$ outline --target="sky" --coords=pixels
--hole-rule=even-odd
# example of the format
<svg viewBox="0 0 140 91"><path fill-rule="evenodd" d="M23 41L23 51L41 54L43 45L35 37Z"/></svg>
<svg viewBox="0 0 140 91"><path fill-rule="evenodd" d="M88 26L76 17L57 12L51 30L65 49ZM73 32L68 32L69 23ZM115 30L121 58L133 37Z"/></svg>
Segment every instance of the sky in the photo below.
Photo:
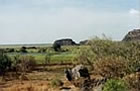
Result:
<svg viewBox="0 0 140 91"><path fill-rule="evenodd" d="M109 37L110 37L114 40L120 40L124 37L127 32L137 28L140 28L140 1L138 0L0 0L0 44L18 44L23 43L21 44L40 43L52 43L54 40L64 38L71 38L77 42L97 36L102 36L100 35L104 34Z"/></svg>

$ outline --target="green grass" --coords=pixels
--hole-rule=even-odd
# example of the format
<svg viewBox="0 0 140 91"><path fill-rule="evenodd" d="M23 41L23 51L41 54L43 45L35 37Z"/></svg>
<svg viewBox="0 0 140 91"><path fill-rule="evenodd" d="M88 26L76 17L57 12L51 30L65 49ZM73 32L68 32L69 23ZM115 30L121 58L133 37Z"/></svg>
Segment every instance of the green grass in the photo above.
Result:
<svg viewBox="0 0 140 91"><path fill-rule="evenodd" d="M68 46L66 47L67 46L63 47L63 51L64 50L68 49L68 51L64 52L56 52L50 47L43 47L46 48L46 52L44 53L38 53L38 49L30 49L26 50L29 52L27 53L19 53L15 52L11 53L6 53L11 57L15 57L13 56L19 55L23 56L26 55L35 57L36 61L37 59L37 64L42 64L44 62L46 55L50 55L50 63L55 63L55 64L59 63L57 64L66 63L71 63L74 57L78 55L74 52L72 51L77 50L77 47L75 46Z"/></svg>
<svg viewBox="0 0 140 91"><path fill-rule="evenodd" d="M51 61L55 63L60 62L67 63L71 63L73 58L77 55L76 54L68 53L63 53L59 54L51 56Z"/></svg>
<svg viewBox="0 0 140 91"><path fill-rule="evenodd" d="M47 43L49 44L6 44L0 45L0 48L19 48L23 46L30 47L34 47L32 46L39 47L49 47L53 45L51 44Z"/></svg>
<svg viewBox="0 0 140 91"><path fill-rule="evenodd" d="M76 54L68 53L58 53L60 54L56 53L58 54L52 54L50 57L50 62L53 63L71 63L73 58L77 55ZM45 59L45 55L46 57L47 53L45 54L39 54L33 55L29 54L32 56L34 56L37 61L38 64L42 64L42 63Z"/></svg>
<svg viewBox="0 0 140 91"><path fill-rule="evenodd" d="M77 51L78 51L83 48L85 48L88 46L62 46L62 50L64 51L60 52L55 52L53 48L52 49L51 45L47 44L35 44L37 45L33 44L35 45L26 45L26 47L29 47L34 46L38 48L36 49L26 49L27 53L23 53L17 52L7 53L11 58L17 55L24 56L24 55L36 57L35 58L38 64L40 64L44 63L44 62L46 55L50 55L50 63L55 63L55 64L59 63L57 64L66 63L72 63L73 59L77 56ZM13 48L17 51L21 50L19 49L24 45L7 45L3 46L5 45L0 45L0 48L5 48L3 49L8 48ZM42 49L45 49L46 51L42 53L41 53L38 51Z"/></svg>

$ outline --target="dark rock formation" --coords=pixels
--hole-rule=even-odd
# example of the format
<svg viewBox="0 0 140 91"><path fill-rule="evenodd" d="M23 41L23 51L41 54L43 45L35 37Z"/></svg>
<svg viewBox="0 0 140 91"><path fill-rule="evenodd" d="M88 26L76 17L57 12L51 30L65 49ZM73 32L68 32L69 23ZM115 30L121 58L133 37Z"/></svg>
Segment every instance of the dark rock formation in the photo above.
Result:
<svg viewBox="0 0 140 91"><path fill-rule="evenodd" d="M91 79L90 78L90 76L88 70L85 66L81 65L78 65L72 69L67 69L65 70L66 76L69 81L76 80L82 77L85 78Z"/></svg>
<svg viewBox="0 0 140 91"><path fill-rule="evenodd" d="M96 91L94 90L99 91L101 91L102 88L104 83L107 81L107 78L101 77L103 78L96 78L92 79L91 80L90 75L87 68L85 66L81 65L78 65L72 69L69 69L65 70L66 77L68 80L69 81L76 87L80 88L80 91ZM96 89L100 89L101 90L96 90Z"/></svg>
<svg viewBox="0 0 140 91"><path fill-rule="evenodd" d="M90 40L83 40L85 41L80 41L79 44L82 45L87 45L89 41Z"/></svg>
<svg viewBox="0 0 140 91"><path fill-rule="evenodd" d="M56 40L54 43L54 44L62 46L65 45L76 45L76 43L71 39L59 39L61 40Z"/></svg>
<svg viewBox="0 0 140 91"><path fill-rule="evenodd" d="M140 41L140 29L135 29L132 31L128 32L128 33L124 38L122 41Z"/></svg>
<svg viewBox="0 0 140 91"><path fill-rule="evenodd" d="M81 65L78 65L72 69L69 69L65 70L66 77L68 80L69 81L76 87L83 88L80 90L83 91L89 91L91 90L87 90L87 86L89 88L90 83L89 85L90 77L88 70L85 66ZM84 87L84 90L81 90L83 89ZM86 86L86 90L85 89Z"/></svg>

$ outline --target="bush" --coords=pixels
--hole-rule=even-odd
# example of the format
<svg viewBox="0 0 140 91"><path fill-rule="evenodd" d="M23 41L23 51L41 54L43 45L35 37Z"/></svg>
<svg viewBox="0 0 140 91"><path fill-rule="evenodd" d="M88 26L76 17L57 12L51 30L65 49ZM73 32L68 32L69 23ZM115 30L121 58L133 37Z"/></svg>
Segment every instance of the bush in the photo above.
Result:
<svg viewBox="0 0 140 91"><path fill-rule="evenodd" d="M15 50L14 48L6 48L5 52L6 51L7 53L11 53L16 51Z"/></svg>
<svg viewBox="0 0 140 91"><path fill-rule="evenodd" d="M44 65L49 64L51 59L51 55L49 54L45 56L45 58Z"/></svg>
<svg viewBox="0 0 140 91"><path fill-rule="evenodd" d="M124 60L124 59L117 57L119 58L115 57L104 57L106 58L101 58L101 59L95 62L94 67L94 71L95 73L104 77L111 78L121 77L121 78L127 74L130 73L130 72L127 61Z"/></svg>
<svg viewBox="0 0 140 91"><path fill-rule="evenodd" d="M90 44L92 52L94 52L96 55L97 61L100 58L105 58L103 57L110 56L121 57L125 58L125 60L129 62L129 66L130 66L132 71L134 72L139 66L140 68L140 60L139 62L140 56L140 42L119 42L113 41L106 39L94 39L90 41Z"/></svg>
<svg viewBox="0 0 140 91"><path fill-rule="evenodd" d="M111 55L115 52L113 52L114 50L114 48L116 44L116 42L111 41L113 40L106 39L102 39L96 38L89 41L90 48L92 51L93 52L100 58L101 57ZM113 49L113 50L112 51L112 49Z"/></svg>
<svg viewBox="0 0 140 91"><path fill-rule="evenodd" d="M0 75L4 75L6 71L10 69L11 68L11 64L12 62L10 58L5 54L4 54L3 50L0 50Z"/></svg>
<svg viewBox="0 0 140 91"><path fill-rule="evenodd" d="M54 87L62 86L64 84L61 80L56 78L57 79L55 79L51 81L51 85Z"/></svg>
<svg viewBox="0 0 140 91"><path fill-rule="evenodd" d="M24 46L20 48L20 52L25 53L27 53L26 46L25 48Z"/></svg>
<svg viewBox="0 0 140 91"><path fill-rule="evenodd" d="M28 71L32 71L35 67L36 65L36 61L34 57L30 56L16 56L13 62L13 68L17 69L15 70L19 72L24 72L24 73Z"/></svg>
<svg viewBox="0 0 140 91"><path fill-rule="evenodd" d="M120 80L116 80L113 79L109 80L105 83L103 90L104 91L128 91L127 85L124 81Z"/></svg>
<svg viewBox="0 0 140 91"><path fill-rule="evenodd" d="M129 70L130 73L135 72L138 67L140 67L140 60L139 62L140 56L140 42L123 42L113 41L109 39L105 38L105 39L96 38L91 40L90 40L87 46L87 48L85 47L84 49L84 46L82 50L82 47L77 54L79 55L74 59L75 64L76 62L81 63L87 64L91 66L92 66L92 64L101 60L104 60L105 58L110 56L111 58L112 56L116 59L115 60L118 58L119 60L119 58L123 58L124 61L123 62L127 63L127 66ZM111 59L109 59L108 62L105 63L108 64L109 62L114 63L110 61L114 59L109 60ZM101 68L103 66L102 64ZM101 69L100 67L99 69Z"/></svg>
<svg viewBox="0 0 140 91"><path fill-rule="evenodd" d="M92 60L95 60L96 56L95 58L96 54L95 53L91 51L90 47L85 47L81 48L75 51L77 51L77 57L76 55L73 59L73 64L81 64L88 65L92 68L90 69L93 69L93 65L94 61Z"/></svg>

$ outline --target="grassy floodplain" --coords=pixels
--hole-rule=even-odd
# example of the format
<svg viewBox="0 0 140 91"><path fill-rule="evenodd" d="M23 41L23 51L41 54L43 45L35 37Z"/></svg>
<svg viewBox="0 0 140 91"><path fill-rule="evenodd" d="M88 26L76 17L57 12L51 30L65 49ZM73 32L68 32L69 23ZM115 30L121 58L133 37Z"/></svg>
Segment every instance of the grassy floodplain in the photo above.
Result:
<svg viewBox="0 0 140 91"><path fill-rule="evenodd" d="M65 51L61 52L55 52L53 48L52 49L52 44L26 44L22 45L18 44L20 45L0 45L1 50L2 49L6 49L9 48L9 49L13 48L15 51L16 52L11 52L6 54L9 55L11 58L17 55L24 55L36 57L34 58L36 59L38 64L42 64L44 61L46 56L49 55L50 55L50 63L54 64L65 63L71 63L74 57L78 56L77 55L76 51L81 47L79 46L64 46L61 48ZM22 46L27 47L36 47L36 49L31 49L33 48L29 49L26 49L27 53L17 52L18 51L19 51L21 47L24 47ZM46 49L45 50L44 52L40 52L38 51L42 49Z"/></svg>

